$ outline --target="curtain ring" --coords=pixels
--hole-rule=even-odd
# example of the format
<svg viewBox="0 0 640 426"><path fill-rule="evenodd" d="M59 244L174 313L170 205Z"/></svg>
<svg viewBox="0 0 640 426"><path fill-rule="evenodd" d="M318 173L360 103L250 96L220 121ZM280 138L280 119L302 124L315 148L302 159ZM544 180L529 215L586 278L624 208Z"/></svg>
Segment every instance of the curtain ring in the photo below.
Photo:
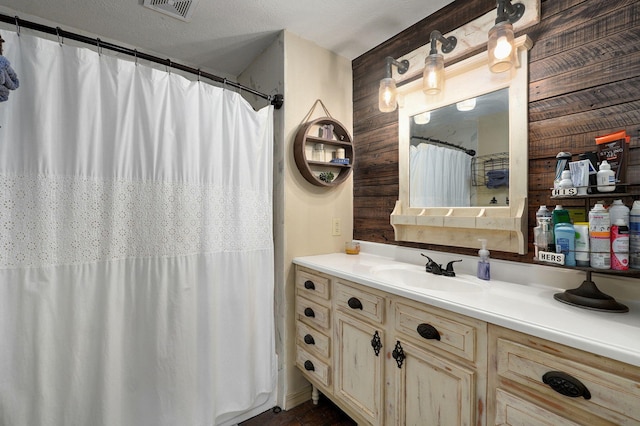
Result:
<svg viewBox="0 0 640 426"><path fill-rule="evenodd" d="M227 84L227 80L225 77L223 80L223 90L227 90L226 86Z"/></svg>
<svg viewBox="0 0 640 426"><path fill-rule="evenodd" d="M20 30L19 17L17 15L13 18L15 19L16 32L19 37L20 35Z"/></svg>
<svg viewBox="0 0 640 426"><path fill-rule="evenodd" d="M96 39L97 51L98 55L101 56L102 54L102 48L100 44L101 42L100 38L98 38Z"/></svg>
<svg viewBox="0 0 640 426"><path fill-rule="evenodd" d="M201 80L201 71L198 67L197 77L197 81L200 82Z"/></svg>
<svg viewBox="0 0 640 426"><path fill-rule="evenodd" d="M56 33L58 40L58 42L61 46L63 43L63 39L60 34L60 27L56 27Z"/></svg>
<svg viewBox="0 0 640 426"><path fill-rule="evenodd" d="M172 63L170 59L167 59L166 72L169 74L171 74L171 69L170 71L172 64Z"/></svg>
<svg viewBox="0 0 640 426"><path fill-rule="evenodd" d="M138 66L138 54L137 49L134 49L135 66Z"/></svg>

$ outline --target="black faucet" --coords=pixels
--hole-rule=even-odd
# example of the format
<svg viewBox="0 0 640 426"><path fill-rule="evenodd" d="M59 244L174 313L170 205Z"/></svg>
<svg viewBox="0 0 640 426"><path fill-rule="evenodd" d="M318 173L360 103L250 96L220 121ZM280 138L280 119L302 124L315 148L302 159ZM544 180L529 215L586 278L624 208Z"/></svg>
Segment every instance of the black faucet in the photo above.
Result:
<svg viewBox="0 0 640 426"><path fill-rule="evenodd" d="M461 259L459 260L450 261L447 265L446 270L442 273L446 276L453 277L455 276L455 273L453 269L453 263L460 262L463 260Z"/></svg>
<svg viewBox="0 0 640 426"><path fill-rule="evenodd" d="M453 267L453 263L462 261L462 259L458 260L451 261L447 264L446 269L443 269L441 264L439 264L434 261L428 256L421 253L422 256L427 258L428 262L425 266L426 272L432 273L435 275L442 275L450 277L454 277L455 273Z"/></svg>

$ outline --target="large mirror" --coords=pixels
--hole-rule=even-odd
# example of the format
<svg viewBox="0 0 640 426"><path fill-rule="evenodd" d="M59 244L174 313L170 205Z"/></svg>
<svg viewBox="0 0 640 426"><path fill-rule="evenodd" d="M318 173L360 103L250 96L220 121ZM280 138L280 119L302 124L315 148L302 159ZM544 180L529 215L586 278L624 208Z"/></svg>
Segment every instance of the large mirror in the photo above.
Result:
<svg viewBox="0 0 640 426"><path fill-rule="evenodd" d="M428 96L423 93L421 79L416 79L398 88L402 100L399 110L399 199L391 216L391 223L395 230L396 240L429 243L452 246L480 248L479 238L488 239L488 249L525 254L527 249L528 99L527 54L532 42L525 35L517 39L519 65L508 72L497 74L491 73L487 65L487 54L484 52L445 68L445 88L438 96ZM475 101L475 109L466 111L464 103Z"/></svg>
<svg viewBox="0 0 640 426"><path fill-rule="evenodd" d="M410 130L409 163L410 183L410 207L464 207L509 205L509 119L508 88L503 88L498 90L432 110L424 111L410 117L409 122Z"/></svg>

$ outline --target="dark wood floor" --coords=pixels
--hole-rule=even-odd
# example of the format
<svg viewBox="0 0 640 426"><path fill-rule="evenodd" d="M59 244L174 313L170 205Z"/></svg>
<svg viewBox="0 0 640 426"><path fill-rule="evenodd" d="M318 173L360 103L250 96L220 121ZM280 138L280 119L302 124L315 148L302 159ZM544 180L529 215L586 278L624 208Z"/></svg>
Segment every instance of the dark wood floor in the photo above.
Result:
<svg viewBox="0 0 640 426"><path fill-rule="evenodd" d="M310 401L306 402L298 406L286 411L274 412L274 410L270 410L239 424L238 426L356 426L356 423L352 420L329 400L321 394L320 399L317 406Z"/></svg>

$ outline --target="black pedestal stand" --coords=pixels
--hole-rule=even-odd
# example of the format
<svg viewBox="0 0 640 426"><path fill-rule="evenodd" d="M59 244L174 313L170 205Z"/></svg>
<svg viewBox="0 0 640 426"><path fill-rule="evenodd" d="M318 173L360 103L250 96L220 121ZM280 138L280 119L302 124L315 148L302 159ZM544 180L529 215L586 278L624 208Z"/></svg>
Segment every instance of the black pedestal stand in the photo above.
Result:
<svg viewBox="0 0 640 426"><path fill-rule="evenodd" d="M628 307L618 302L612 297L600 291L591 278L591 271L587 271L587 278L577 289L570 289L563 292L554 294L554 298L559 301L567 304L583 308L607 312L625 313L629 311Z"/></svg>

